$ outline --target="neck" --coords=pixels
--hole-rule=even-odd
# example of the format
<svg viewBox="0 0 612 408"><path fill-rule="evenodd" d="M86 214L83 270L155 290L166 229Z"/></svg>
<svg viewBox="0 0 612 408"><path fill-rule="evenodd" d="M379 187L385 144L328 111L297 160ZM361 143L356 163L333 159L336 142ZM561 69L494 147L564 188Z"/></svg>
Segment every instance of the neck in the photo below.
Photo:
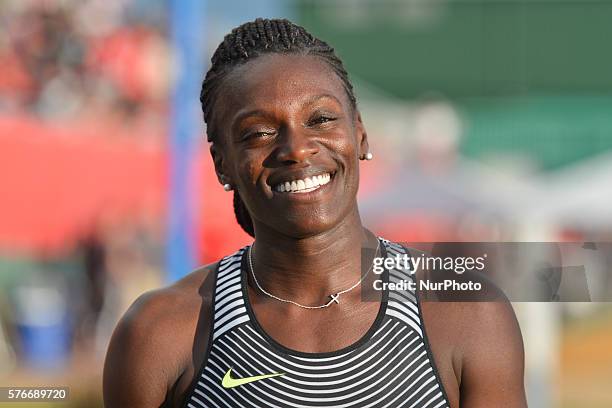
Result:
<svg viewBox="0 0 612 408"><path fill-rule="evenodd" d="M267 291L282 298L292 300L302 304L321 304L329 301L329 296L353 285L366 273L371 265L371 258L378 244L376 237L362 226L358 211L356 207L338 226L322 233L303 238L288 237L265 228L257 228L257 235L252 254L253 267L259 283ZM370 249L366 262L370 263L362 265L362 250L366 248Z"/></svg>

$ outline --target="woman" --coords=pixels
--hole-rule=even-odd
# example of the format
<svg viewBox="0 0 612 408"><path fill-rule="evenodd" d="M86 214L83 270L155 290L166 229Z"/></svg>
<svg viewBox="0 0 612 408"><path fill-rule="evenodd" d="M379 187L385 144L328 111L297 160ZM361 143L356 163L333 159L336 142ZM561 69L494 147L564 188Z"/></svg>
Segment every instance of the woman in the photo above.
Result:
<svg viewBox="0 0 612 408"><path fill-rule="evenodd" d="M227 192L233 190L236 216L242 228L255 238L254 243L212 265L202 267L171 287L143 295L128 311L113 334L105 366L104 389L106 407L410 407L524 407L522 341L512 309L506 302L482 303L419 302L418 293L395 294L374 290L373 258L407 253L405 248L377 237L362 226L356 200L359 178L359 159L372 159L367 136L346 71L330 46L288 21L258 19L235 28L217 48L202 88L201 99L217 176ZM385 282L397 279L403 271L387 270L380 275Z"/></svg>

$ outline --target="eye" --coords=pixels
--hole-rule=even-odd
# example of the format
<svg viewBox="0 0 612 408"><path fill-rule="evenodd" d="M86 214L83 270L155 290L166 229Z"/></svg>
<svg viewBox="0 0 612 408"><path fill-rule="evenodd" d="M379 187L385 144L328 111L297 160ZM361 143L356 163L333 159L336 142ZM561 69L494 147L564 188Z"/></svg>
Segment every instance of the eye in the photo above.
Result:
<svg viewBox="0 0 612 408"><path fill-rule="evenodd" d="M309 127L310 126L314 126L318 125L323 124L337 120L337 118L330 115L317 115L308 122Z"/></svg>
<svg viewBox="0 0 612 408"><path fill-rule="evenodd" d="M263 139L267 138L272 137L275 135L275 131L263 130L261 131L256 131L248 132L244 135L242 139L246 141L246 140L259 139Z"/></svg>
<svg viewBox="0 0 612 408"><path fill-rule="evenodd" d="M271 132L255 132L250 135L250 137L266 137L271 136L274 134Z"/></svg>

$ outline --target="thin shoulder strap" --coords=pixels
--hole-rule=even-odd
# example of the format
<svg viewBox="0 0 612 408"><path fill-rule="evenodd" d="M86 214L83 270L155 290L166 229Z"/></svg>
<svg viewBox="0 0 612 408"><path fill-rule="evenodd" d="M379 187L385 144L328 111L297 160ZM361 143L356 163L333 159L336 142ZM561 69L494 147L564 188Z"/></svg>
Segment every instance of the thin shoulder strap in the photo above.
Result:
<svg viewBox="0 0 612 408"><path fill-rule="evenodd" d="M416 296L416 280L412 265L409 261L405 266L403 261L411 256L409 251L401 245L388 241L386 241L387 256L395 261L399 259L400 263L394 262L393 267L389 268L389 282L395 284L395 288L389 291L389 303L387 309L387 314L401 320L417 332L423 338L422 322Z"/></svg>
<svg viewBox="0 0 612 408"><path fill-rule="evenodd" d="M244 299L242 287L242 267L243 255L247 247L244 247L233 254L224 258L220 263L217 274L215 292L214 311L213 334L213 341L230 329L249 320L248 314L244 303Z"/></svg>

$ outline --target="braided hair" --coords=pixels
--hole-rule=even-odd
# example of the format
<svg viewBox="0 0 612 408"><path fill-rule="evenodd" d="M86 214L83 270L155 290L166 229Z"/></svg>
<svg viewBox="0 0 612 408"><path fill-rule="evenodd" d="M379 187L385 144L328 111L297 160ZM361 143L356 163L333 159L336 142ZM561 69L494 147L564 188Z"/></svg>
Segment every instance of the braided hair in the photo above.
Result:
<svg viewBox="0 0 612 408"><path fill-rule="evenodd" d="M285 19L265 19L259 18L253 21L245 23L233 29L224 39L213 54L210 67L203 82L200 97L204 119L208 127L207 135L208 141L214 143L215 137L218 133L212 122L212 117L220 86L225 78L232 69L262 55L276 53L285 54L312 55L320 58L328 64L341 81L348 97L352 108L356 110L356 100L351 83L341 61L336 55L333 48L323 41L315 37L303 28ZM239 195L235 189L233 202L235 215L239 224L245 232L254 237L253 223L249 213Z"/></svg>

